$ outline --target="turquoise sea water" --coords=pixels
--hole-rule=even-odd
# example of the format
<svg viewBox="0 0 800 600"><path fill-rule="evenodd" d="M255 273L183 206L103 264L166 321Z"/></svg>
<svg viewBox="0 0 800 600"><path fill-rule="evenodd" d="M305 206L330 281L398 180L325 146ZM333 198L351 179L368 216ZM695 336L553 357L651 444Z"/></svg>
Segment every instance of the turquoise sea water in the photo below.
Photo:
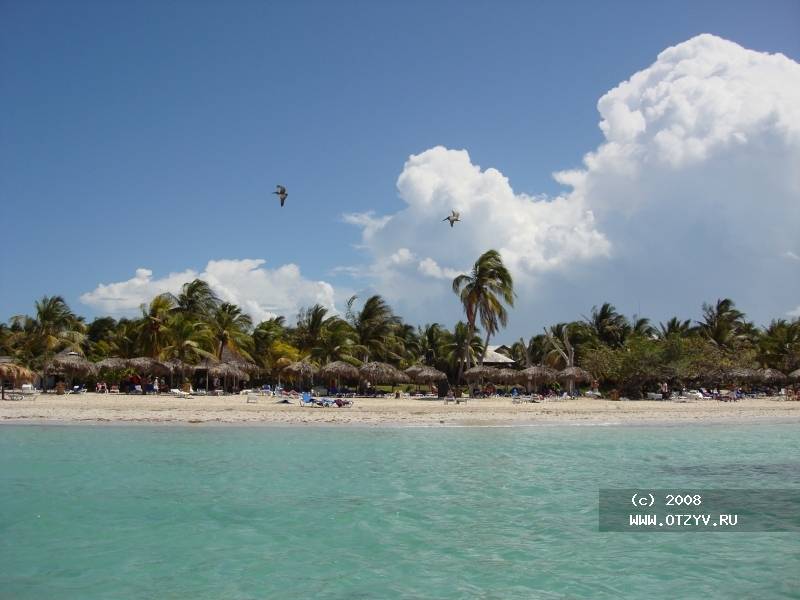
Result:
<svg viewBox="0 0 800 600"><path fill-rule="evenodd" d="M800 538L791 533L598 533L597 495L599 487L800 487L800 430L797 425L755 426L460 428L295 428L87 426L0 426L0 598L39 599L462 598L795 598L800 596Z"/></svg>

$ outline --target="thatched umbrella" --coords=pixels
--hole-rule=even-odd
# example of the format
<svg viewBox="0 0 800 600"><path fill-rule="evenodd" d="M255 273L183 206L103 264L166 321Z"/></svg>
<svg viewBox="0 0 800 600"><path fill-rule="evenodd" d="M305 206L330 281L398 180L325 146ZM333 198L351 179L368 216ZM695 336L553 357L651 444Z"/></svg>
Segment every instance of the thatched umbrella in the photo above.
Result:
<svg viewBox="0 0 800 600"><path fill-rule="evenodd" d="M364 380L369 382L374 385L375 384L385 383L392 384L409 380L407 375L389 364L380 362L369 362L361 366L359 370L360 377Z"/></svg>
<svg viewBox="0 0 800 600"><path fill-rule="evenodd" d="M753 369L742 367L734 367L724 372L724 378L731 381L744 382L757 380L759 376L757 371Z"/></svg>
<svg viewBox="0 0 800 600"><path fill-rule="evenodd" d="M469 381L488 380L493 382L499 380L500 376L500 370L496 368L480 365L467 369L463 374L466 380Z"/></svg>
<svg viewBox="0 0 800 600"><path fill-rule="evenodd" d="M497 381L504 384L515 383L525 378L522 376L520 371L508 368L503 368L498 371Z"/></svg>
<svg viewBox="0 0 800 600"><path fill-rule="evenodd" d="M335 380L337 389L339 387L341 379L356 381L359 376L359 371L355 366L343 361L334 361L325 365L320 371L321 375L328 380Z"/></svg>
<svg viewBox="0 0 800 600"><path fill-rule="evenodd" d="M128 366L128 363L126 359L115 357L109 357L96 362L95 365L98 370L119 371L125 370Z"/></svg>
<svg viewBox="0 0 800 600"><path fill-rule="evenodd" d="M412 376L408 373L408 368L405 372L415 381L421 383L430 383L447 380L447 376L445 373L429 366L425 366L416 371L416 375Z"/></svg>
<svg viewBox="0 0 800 600"><path fill-rule="evenodd" d="M237 367L241 371L249 373L255 372L259 370L258 365L242 356L239 352L227 346L223 350L221 356L221 362L231 364Z"/></svg>
<svg viewBox="0 0 800 600"><path fill-rule="evenodd" d="M541 382L551 382L556 381L558 375L558 371L552 368L540 365L536 365L525 369L521 371L521 375L528 381Z"/></svg>
<svg viewBox="0 0 800 600"><path fill-rule="evenodd" d="M283 368L282 372L298 378L301 386L304 379L309 378L313 387L313 376L319 373L319 368L308 362L301 360L290 364Z"/></svg>
<svg viewBox="0 0 800 600"><path fill-rule="evenodd" d="M800 381L800 369L798 369L794 371L790 373L789 372L788 378L795 381Z"/></svg>
<svg viewBox="0 0 800 600"><path fill-rule="evenodd" d="M359 370L355 366L343 361L335 361L327 364L320 370L320 373L323 377L339 379L341 378L355 380L359 378Z"/></svg>
<svg viewBox="0 0 800 600"><path fill-rule="evenodd" d="M138 372L144 374L160 376L168 375L171 371L170 367L155 359L150 357L135 357L137 358L128 359L127 362L128 366Z"/></svg>
<svg viewBox="0 0 800 600"><path fill-rule="evenodd" d="M173 376L176 372L181 374L181 381L185 376L185 372L193 372L196 367L185 362L178 358L173 358L164 362L165 365L170 368L170 385L172 388L173 382Z"/></svg>
<svg viewBox="0 0 800 600"><path fill-rule="evenodd" d="M424 365L415 364L403 370L403 372L407 375L413 380L415 380L417 374L421 371L427 367Z"/></svg>
<svg viewBox="0 0 800 600"><path fill-rule="evenodd" d="M73 375L87 375L95 373L95 366L82 355L74 351L64 350L54 356L45 368L45 373L56 375L58 374L68 376L70 380L70 386Z"/></svg>
<svg viewBox="0 0 800 600"><path fill-rule="evenodd" d="M0 396L4 401L5 397L4 392L5 391L4 380L11 380L15 385L17 380L27 380L31 381L35 378L35 373L29 369L13 362L10 357L0 357Z"/></svg>
<svg viewBox="0 0 800 600"><path fill-rule="evenodd" d="M767 383L779 383L787 380L787 376L783 373L775 369L767 368L757 370L757 375L758 379Z"/></svg>
<svg viewBox="0 0 800 600"><path fill-rule="evenodd" d="M559 371L557 375L558 379L565 380L568 382L570 395L574 390L574 384L579 381L588 382L592 380L591 374L587 371L579 367L573 366Z"/></svg>

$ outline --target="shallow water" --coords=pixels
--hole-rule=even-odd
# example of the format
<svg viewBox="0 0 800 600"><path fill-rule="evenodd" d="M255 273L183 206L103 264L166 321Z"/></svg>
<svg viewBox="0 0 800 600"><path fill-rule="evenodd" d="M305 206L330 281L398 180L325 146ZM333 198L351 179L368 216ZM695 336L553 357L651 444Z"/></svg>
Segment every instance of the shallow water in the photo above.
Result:
<svg viewBox="0 0 800 600"><path fill-rule="evenodd" d="M797 424L754 426L458 428L351 428L23 426L0 426L0 599L191 598L195 599L296 598L794 598L800 595L800 539L792 533L598 533L597 497L599 487L800 488L800 436Z"/></svg>

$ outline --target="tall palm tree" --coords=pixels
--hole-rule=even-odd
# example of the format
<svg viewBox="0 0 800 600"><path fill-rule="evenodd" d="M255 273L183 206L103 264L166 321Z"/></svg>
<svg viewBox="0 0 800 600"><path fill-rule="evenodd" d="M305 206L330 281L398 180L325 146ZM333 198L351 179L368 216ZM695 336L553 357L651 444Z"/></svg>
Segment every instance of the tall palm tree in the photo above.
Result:
<svg viewBox="0 0 800 600"><path fill-rule="evenodd" d="M252 337L248 334L253 325L250 316L242 312L241 308L231 303L222 303L214 311L208 324L214 341L214 354L221 360L225 348L231 348L246 358L250 359L249 353L252 343Z"/></svg>
<svg viewBox="0 0 800 600"><path fill-rule="evenodd" d="M404 361L408 364L414 363L420 355L421 347L421 341L418 335L417 328L407 323L400 322L395 325L393 335L397 352L402 355Z"/></svg>
<svg viewBox="0 0 800 600"><path fill-rule="evenodd" d="M616 308L611 304L607 302L598 307L593 305L590 317L584 317L584 320L589 329L599 342L608 346L617 348L622 346L627 333L630 329L630 324L625 316L617 312Z"/></svg>
<svg viewBox="0 0 800 600"><path fill-rule="evenodd" d="M319 304L316 304L311 307L303 309L299 312L297 319L297 325L294 334L297 347L302 351L310 351L317 343L321 336L327 320L333 318L328 316L328 309Z"/></svg>
<svg viewBox="0 0 800 600"><path fill-rule="evenodd" d="M662 339L666 339L674 336L679 337L687 337L691 332L691 320L687 319L682 321L677 317L672 317L665 323L659 323L659 327L658 336Z"/></svg>
<svg viewBox="0 0 800 600"><path fill-rule="evenodd" d="M392 349L394 342L394 327L399 321L389 306L380 295L374 295L367 299L360 311L355 311L353 307L358 296L352 296L347 302L347 318L354 331L356 344L363 361L392 359L396 360L400 358Z"/></svg>
<svg viewBox="0 0 800 600"><path fill-rule="evenodd" d="M503 263L500 253L495 250L487 250L474 264L470 273L457 276L452 283L453 292L459 296L466 315L470 339L476 330L476 321L479 320L486 333L483 352L480 357L482 362L489 339L501 326L506 327L508 316L504 303L513 308L514 299L513 278ZM466 355L458 377L460 382L464 367L469 368L472 359Z"/></svg>
<svg viewBox="0 0 800 600"><path fill-rule="evenodd" d="M157 296L150 302L149 306L141 305L142 317L140 322L139 347L143 353L152 358L160 358L163 348L167 342L167 321L175 305L171 294L164 293Z"/></svg>
<svg viewBox="0 0 800 600"><path fill-rule="evenodd" d="M751 330L746 322L744 313L735 308L735 303L729 298L720 299L713 305L704 303L702 308L703 316L702 320L697 322L697 331L706 338L716 345L722 348L732 347L740 335Z"/></svg>
<svg viewBox="0 0 800 600"><path fill-rule="evenodd" d="M634 315L626 329L625 339L632 335L640 337L646 337L651 338L657 334L656 330L652 325L649 318Z"/></svg>
<svg viewBox="0 0 800 600"><path fill-rule="evenodd" d="M219 304L219 300L208 283L200 279L196 279L190 282L184 283L179 294L174 297L175 310L186 314L205 319L210 317Z"/></svg>
<svg viewBox="0 0 800 600"><path fill-rule="evenodd" d="M61 296L45 296L40 300L35 302L35 316L20 315L12 318L12 329L16 329L17 352L23 360L32 366L41 367L58 351L66 348L83 353L81 346L85 338L85 326L82 319L73 312Z"/></svg>
<svg viewBox="0 0 800 600"><path fill-rule="evenodd" d="M207 323L198 320L192 315L180 313L175 313L169 319L165 328L165 344L162 349L162 357L166 359L175 358L189 364L195 364L204 358L214 357L214 340L209 327Z"/></svg>
<svg viewBox="0 0 800 600"><path fill-rule="evenodd" d="M446 359L452 372L457 372L459 381L464 371L465 362L470 361L470 363L475 362L478 357L482 355L484 348L480 336L463 321L459 321L455 326L452 334L448 335L443 347Z"/></svg>
<svg viewBox="0 0 800 600"><path fill-rule="evenodd" d="M354 357L356 353L355 334L349 323L339 317L333 316L326 320L311 350L311 355L313 359L322 364L339 360L352 363L360 362Z"/></svg>
<svg viewBox="0 0 800 600"><path fill-rule="evenodd" d="M425 364L431 366L436 366L437 362L444 358L446 353L444 347L448 340L448 333L444 327L437 322L432 324L428 324L423 328L419 328L417 336L419 340L419 355Z"/></svg>
<svg viewBox="0 0 800 600"><path fill-rule="evenodd" d="M763 367L775 368L788 373L800 367L800 319L789 321L782 319L775 319L764 329L758 342L758 357Z"/></svg>
<svg viewBox="0 0 800 600"><path fill-rule="evenodd" d="M254 348L253 357L257 360L265 355L275 341L282 339L286 336L285 317L279 316L260 322L255 328L252 335Z"/></svg>

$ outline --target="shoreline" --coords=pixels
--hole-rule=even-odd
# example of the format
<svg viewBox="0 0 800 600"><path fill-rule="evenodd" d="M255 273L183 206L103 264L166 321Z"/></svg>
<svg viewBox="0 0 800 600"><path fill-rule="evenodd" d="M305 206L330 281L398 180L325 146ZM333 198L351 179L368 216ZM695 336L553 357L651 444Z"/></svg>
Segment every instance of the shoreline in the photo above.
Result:
<svg viewBox="0 0 800 600"><path fill-rule="evenodd" d="M526 404L513 404L510 398L469 399L466 404L445 404L440 400L401 398L354 398L354 407L344 408L301 407L296 404L279 404L272 398L260 397L258 403L247 404L245 396L234 395L209 397L179 398L168 396L112 395L88 393L80 395L40 395L32 400L0 402L0 424L69 426L74 425L184 426L323 427L451 428L466 427L502 428L510 427L577 426L595 427L713 425L800 424L800 403L773 398L744 399L734 403L705 400L685 402L663 401L616 401L582 398Z"/></svg>

